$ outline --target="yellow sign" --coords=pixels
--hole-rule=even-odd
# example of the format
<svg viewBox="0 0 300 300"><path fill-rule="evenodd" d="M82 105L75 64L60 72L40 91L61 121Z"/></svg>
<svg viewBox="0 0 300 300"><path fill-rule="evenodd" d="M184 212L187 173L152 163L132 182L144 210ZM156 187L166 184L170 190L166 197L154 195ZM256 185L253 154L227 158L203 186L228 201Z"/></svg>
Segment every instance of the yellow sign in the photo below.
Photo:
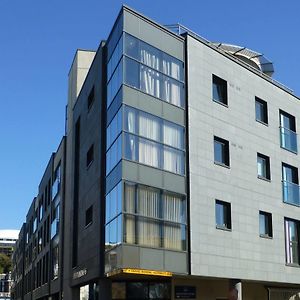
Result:
<svg viewBox="0 0 300 300"><path fill-rule="evenodd" d="M147 269L131 269L127 268L125 269L121 269L113 271L107 274L108 277L118 274L124 273L125 274L132 274L143 275L158 276L171 277L172 275L172 273L167 271L146 270Z"/></svg>

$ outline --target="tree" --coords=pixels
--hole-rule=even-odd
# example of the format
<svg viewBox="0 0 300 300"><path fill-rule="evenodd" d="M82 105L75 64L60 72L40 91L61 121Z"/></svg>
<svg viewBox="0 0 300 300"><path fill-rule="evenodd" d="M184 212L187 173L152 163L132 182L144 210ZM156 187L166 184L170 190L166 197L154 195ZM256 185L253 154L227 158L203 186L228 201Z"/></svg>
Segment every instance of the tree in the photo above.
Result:
<svg viewBox="0 0 300 300"><path fill-rule="evenodd" d="M0 253L0 274L5 273L9 273L11 271L12 267L12 263L10 258L6 255L2 253Z"/></svg>

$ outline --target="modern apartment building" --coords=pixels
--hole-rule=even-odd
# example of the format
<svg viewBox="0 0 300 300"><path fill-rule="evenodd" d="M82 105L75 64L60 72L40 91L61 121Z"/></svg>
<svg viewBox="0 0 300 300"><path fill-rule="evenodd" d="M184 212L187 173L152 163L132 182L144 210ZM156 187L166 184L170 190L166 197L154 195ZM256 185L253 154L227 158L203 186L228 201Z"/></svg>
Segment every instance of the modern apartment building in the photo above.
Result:
<svg viewBox="0 0 300 300"><path fill-rule="evenodd" d="M297 117L300 113L299 98L289 89L272 79L273 64L259 53L249 49L227 44L209 42L182 26L163 26L127 7L123 6L106 41L101 42L97 51L77 50L69 75L69 87L65 137L57 153L53 154L41 182L39 193L28 212L25 227L25 264L22 280L24 287L15 299L115 299L200 299L218 300L225 299L298 299L300 295L299 207L300 201L298 171L298 127Z"/></svg>

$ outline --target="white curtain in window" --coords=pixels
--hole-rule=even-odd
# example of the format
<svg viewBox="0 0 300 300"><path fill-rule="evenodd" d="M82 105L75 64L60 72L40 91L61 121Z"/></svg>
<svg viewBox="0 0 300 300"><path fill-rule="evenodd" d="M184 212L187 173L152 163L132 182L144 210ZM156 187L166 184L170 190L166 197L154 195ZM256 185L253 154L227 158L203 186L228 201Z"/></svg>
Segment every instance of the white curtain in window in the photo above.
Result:
<svg viewBox="0 0 300 300"><path fill-rule="evenodd" d="M157 50L152 47L151 46L144 43L142 43L140 44L141 48L141 61L142 63L147 65L152 68L158 70L160 69L160 57L159 57L161 53Z"/></svg>
<svg viewBox="0 0 300 300"><path fill-rule="evenodd" d="M159 167L159 144L140 138L139 139L139 162L142 163L155 167Z"/></svg>
<svg viewBox="0 0 300 300"><path fill-rule="evenodd" d="M135 244L135 216L127 215L125 215L125 232L124 239L125 243Z"/></svg>
<svg viewBox="0 0 300 300"><path fill-rule="evenodd" d="M160 73L154 70L149 68L142 65L140 67L140 73L141 71L140 78L140 86L141 90L151 95L159 98L161 97L160 92L160 85L161 78Z"/></svg>
<svg viewBox="0 0 300 300"><path fill-rule="evenodd" d="M159 192L155 190L151 189L143 188L139 188L138 191L137 208L137 212L139 215L156 218L159 218Z"/></svg>
<svg viewBox="0 0 300 300"><path fill-rule="evenodd" d="M179 174L183 174L184 173L183 162L183 153L180 151L175 150L168 147L164 147L163 156L164 158L163 169L171 172Z"/></svg>
<svg viewBox="0 0 300 300"><path fill-rule="evenodd" d="M126 184L125 187L125 211L128 213L135 213L135 185L131 184ZM125 215L125 242L128 243L135 243L135 216Z"/></svg>
<svg viewBox="0 0 300 300"><path fill-rule="evenodd" d="M163 197L163 219L169 221L178 222L185 222L183 214L184 210L183 206L184 204L182 198L175 195L169 194L164 194Z"/></svg>
<svg viewBox="0 0 300 300"><path fill-rule="evenodd" d="M131 184L126 184L125 187L125 211L128 213L135 213L135 185Z"/></svg>
<svg viewBox="0 0 300 300"><path fill-rule="evenodd" d="M126 158L131 160L135 161L137 160L136 155L136 142L137 138L136 137L132 135L126 134L126 148L125 152L126 154Z"/></svg>
<svg viewBox="0 0 300 300"><path fill-rule="evenodd" d="M177 224L171 224L165 223L163 231L164 236L163 237L163 247L167 249L169 249L182 250L181 231L181 225Z"/></svg>
<svg viewBox="0 0 300 300"><path fill-rule="evenodd" d="M160 126L159 119L149 114L148 114L141 111L139 113L139 135L156 141L160 141Z"/></svg>
<svg viewBox="0 0 300 300"><path fill-rule="evenodd" d="M138 188L137 210L137 214L148 217L159 218L159 193L157 190L144 188ZM160 243L159 222L151 220L144 218L139 218L138 223L138 243L144 245L156 247L159 247Z"/></svg>
<svg viewBox="0 0 300 300"><path fill-rule="evenodd" d="M135 110L128 107L126 107L126 111L127 115L126 122L127 131L131 133L136 133L135 118Z"/></svg>
<svg viewBox="0 0 300 300"><path fill-rule="evenodd" d="M184 203L181 197L176 196L171 194L163 194L163 219L167 221L180 222L185 222L185 219L183 215L183 211L184 211L183 207ZM163 239L164 243L164 247L170 249L182 250L181 231L181 224L173 224L165 222L163 231L164 233Z"/></svg>
<svg viewBox="0 0 300 300"><path fill-rule="evenodd" d="M174 78L178 80L181 80L181 69L180 62L168 55L164 55L163 58L162 64L163 68L163 73Z"/></svg>
<svg viewBox="0 0 300 300"><path fill-rule="evenodd" d="M164 122L163 127L163 143L170 146L180 149L183 149L183 132L182 128L176 125L169 122Z"/></svg>
<svg viewBox="0 0 300 300"><path fill-rule="evenodd" d="M137 223L138 237L138 244L141 245L155 247L160 247L160 237L159 222L145 218L140 217L142 218L139 218Z"/></svg>
<svg viewBox="0 0 300 300"><path fill-rule="evenodd" d="M173 104L177 106L182 106L181 99L181 84L178 82L172 79L165 76L163 78L163 93L162 97L165 101Z"/></svg>

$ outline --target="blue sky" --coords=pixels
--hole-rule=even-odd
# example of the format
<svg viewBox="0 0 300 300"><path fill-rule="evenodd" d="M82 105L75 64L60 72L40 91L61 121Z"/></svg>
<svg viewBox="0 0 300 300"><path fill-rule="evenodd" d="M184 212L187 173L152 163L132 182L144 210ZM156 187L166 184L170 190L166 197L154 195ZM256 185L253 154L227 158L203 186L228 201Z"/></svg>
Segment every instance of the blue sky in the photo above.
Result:
<svg viewBox="0 0 300 300"><path fill-rule="evenodd" d="M67 94L67 76L76 49L97 49L99 42L106 38L120 9L122 2L117 0L101 1L54 0L50 1L34 0L28 1L0 0L0 132L1 136L0 169L0 229L19 229L24 220L31 201L37 193L37 188L51 153L56 150L64 131L64 117ZM161 24L181 23L209 40L225 42L247 47L262 53L274 62L275 70L274 78L293 89L300 96L300 83L299 76L300 62L299 58L300 34L299 1L268 1L254 0L250 2L233 0L229 1L197 1L127 0L126 4Z"/></svg>

